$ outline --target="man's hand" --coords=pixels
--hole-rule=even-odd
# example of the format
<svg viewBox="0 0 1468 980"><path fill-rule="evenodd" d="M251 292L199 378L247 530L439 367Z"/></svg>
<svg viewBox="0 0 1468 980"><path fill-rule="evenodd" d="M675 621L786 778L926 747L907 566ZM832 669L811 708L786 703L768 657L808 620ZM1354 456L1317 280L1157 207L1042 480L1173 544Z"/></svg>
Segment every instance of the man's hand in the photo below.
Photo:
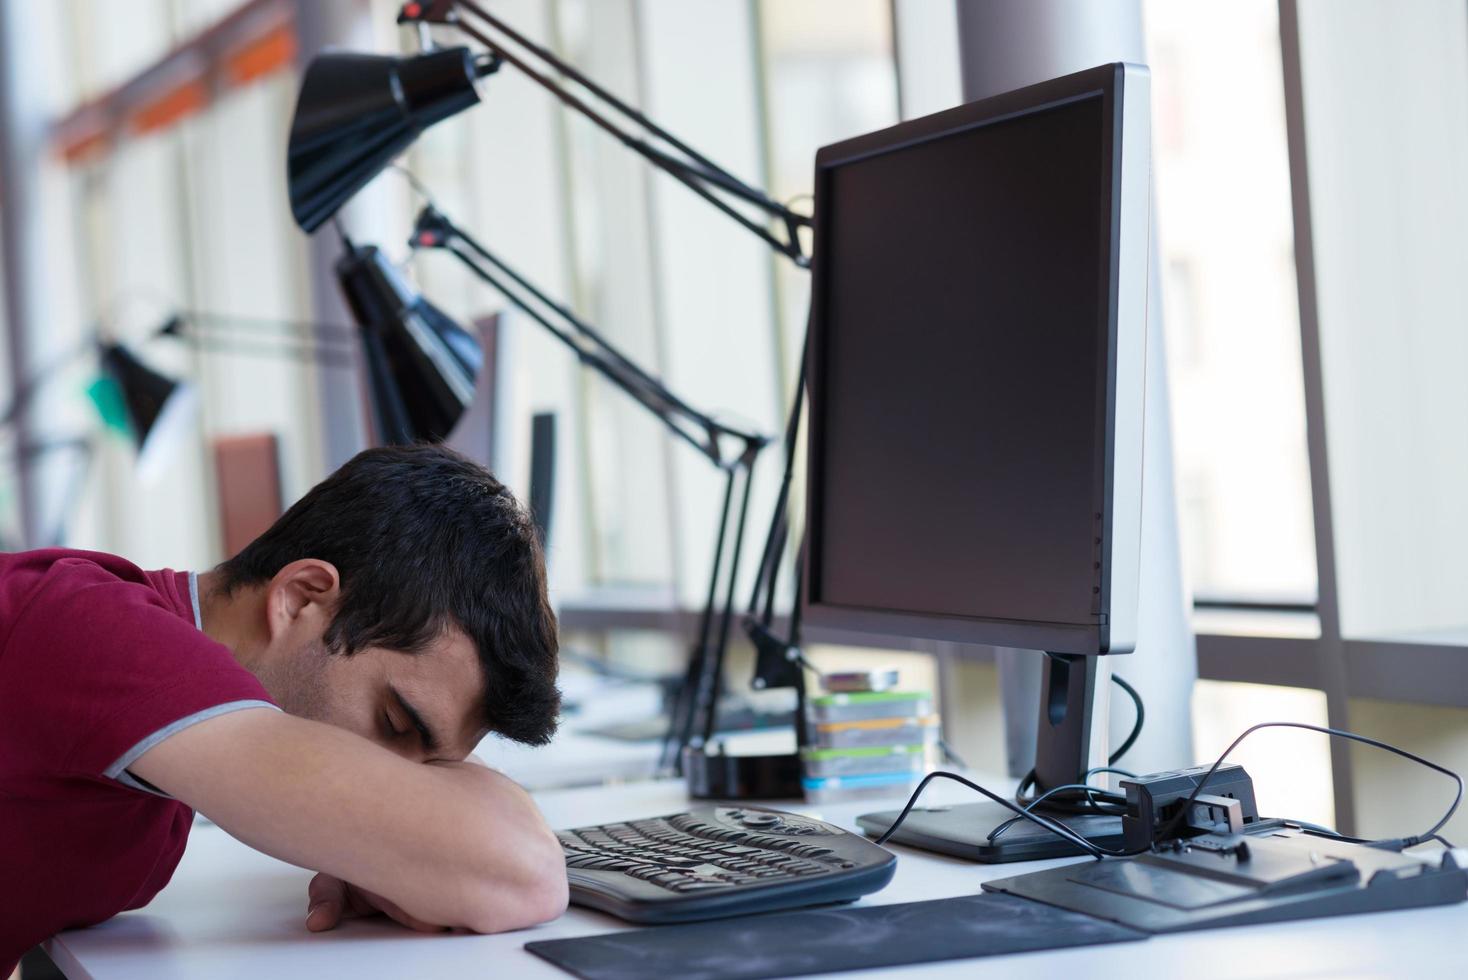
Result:
<svg viewBox="0 0 1468 980"><path fill-rule="evenodd" d="M309 905L306 926L312 933L334 929L342 920L379 915L384 915L413 930L431 933L449 931L450 927L435 925L410 915L389 900L324 873L319 873L312 880L308 888Z"/></svg>

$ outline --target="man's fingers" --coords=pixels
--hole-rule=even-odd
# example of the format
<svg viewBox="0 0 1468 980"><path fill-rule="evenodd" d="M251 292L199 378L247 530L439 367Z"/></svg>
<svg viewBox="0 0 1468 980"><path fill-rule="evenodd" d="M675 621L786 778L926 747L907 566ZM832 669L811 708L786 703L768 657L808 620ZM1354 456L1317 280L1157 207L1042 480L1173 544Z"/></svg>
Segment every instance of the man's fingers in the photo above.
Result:
<svg viewBox="0 0 1468 980"><path fill-rule="evenodd" d="M425 932L446 931L444 927L421 920L405 912L393 902L327 874L319 872L308 885L309 908L306 923L308 930L314 932L326 931L334 928L346 919L384 914L410 929Z"/></svg>
<svg viewBox="0 0 1468 980"><path fill-rule="evenodd" d="M336 900L339 904L344 900L346 885L342 880L323 872L315 875L311 880L308 886L308 899L310 904L314 905L321 901L328 900Z"/></svg>
<svg viewBox="0 0 1468 980"><path fill-rule="evenodd" d="M308 914L306 920L308 931L317 932L333 929L341 920L345 912L347 893L346 885L339 879L321 872L313 878L308 887Z"/></svg>
<svg viewBox="0 0 1468 980"><path fill-rule="evenodd" d="M447 927L433 924L417 918L407 913L391 901L360 888L353 886L348 889L370 902L373 907L400 924L414 930L422 932L445 932Z"/></svg>

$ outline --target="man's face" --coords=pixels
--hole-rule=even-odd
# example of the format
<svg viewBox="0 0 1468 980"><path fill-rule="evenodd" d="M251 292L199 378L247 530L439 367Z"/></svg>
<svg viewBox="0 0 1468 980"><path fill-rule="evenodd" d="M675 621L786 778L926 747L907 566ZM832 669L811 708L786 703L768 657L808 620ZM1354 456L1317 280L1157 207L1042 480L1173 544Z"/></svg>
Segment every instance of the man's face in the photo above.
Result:
<svg viewBox="0 0 1468 980"><path fill-rule="evenodd" d="M320 640L277 660L260 678L280 706L289 713L341 727L371 740L412 761L462 760L487 732L478 717L478 704L483 685L482 670L472 641L458 629L450 629L415 654L376 647L367 648L349 656L330 654Z"/></svg>

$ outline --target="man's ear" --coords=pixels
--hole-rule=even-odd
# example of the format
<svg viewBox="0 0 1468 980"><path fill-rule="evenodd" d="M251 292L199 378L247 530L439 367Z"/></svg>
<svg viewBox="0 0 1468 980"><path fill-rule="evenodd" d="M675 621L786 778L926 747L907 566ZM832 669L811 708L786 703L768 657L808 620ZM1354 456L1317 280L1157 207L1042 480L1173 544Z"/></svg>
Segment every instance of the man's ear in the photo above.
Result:
<svg viewBox="0 0 1468 980"><path fill-rule="evenodd" d="M276 573L266 587L265 607L266 625L271 643L292 632L306 631L318 636L324 632L332 617L340 594L339 572L331 563L317 559L301 559L287 564Z"/></svg>

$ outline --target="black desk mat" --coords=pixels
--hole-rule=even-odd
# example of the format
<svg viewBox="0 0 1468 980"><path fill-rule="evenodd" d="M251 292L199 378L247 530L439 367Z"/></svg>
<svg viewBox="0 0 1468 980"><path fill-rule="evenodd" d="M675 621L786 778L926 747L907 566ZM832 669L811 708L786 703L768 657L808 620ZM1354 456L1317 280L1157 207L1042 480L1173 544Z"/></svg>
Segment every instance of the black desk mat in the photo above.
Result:
<svg viewBox="0 0 1468 980"><path fill-rule="evenodd" d="M826 907L584 937L529 942L524 948L584 980L644 980L657 977L684 980L750 980L932 962L1146 939L1148 935L1116 924L1004 894L977 895L896 905Z"/></svg>

